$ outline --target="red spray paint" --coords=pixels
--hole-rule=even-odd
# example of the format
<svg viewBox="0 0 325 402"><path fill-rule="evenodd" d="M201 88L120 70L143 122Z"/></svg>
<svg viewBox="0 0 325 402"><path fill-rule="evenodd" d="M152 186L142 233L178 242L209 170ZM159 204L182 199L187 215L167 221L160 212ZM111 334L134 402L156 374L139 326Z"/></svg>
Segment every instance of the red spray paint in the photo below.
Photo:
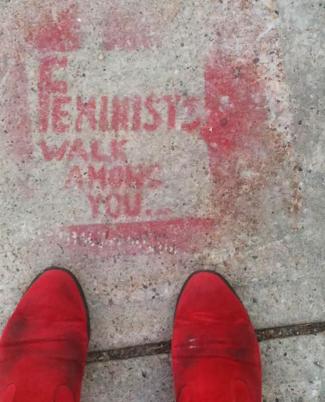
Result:
<svg viewBox="0 0 325 402"><path fill-rule="evenodd" d="M49 51L67 52L74 51L80 48L81 44L80 33L80 24L78 20L78 13L77 6L72 6L58 13L57 19L54 19L50 11L41 15L40 22L35 28L33 27L29 32L26 39L28 43L30 43L37 49L42 52Z"/></svg>

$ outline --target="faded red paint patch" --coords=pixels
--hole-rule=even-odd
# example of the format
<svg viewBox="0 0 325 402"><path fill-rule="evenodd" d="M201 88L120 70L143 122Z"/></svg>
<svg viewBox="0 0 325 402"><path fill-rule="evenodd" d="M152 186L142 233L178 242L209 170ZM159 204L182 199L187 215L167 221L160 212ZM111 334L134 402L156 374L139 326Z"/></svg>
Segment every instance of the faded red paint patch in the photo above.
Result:
<svg viewBox="0 0 325 402"><path fill-rule="evenodd" d="M151 47L155 43L156 39L150 23L145 15L139 12L133 12L130 10L124 10L120 8L112 8L110 10L105 22L103 45L104 49L109 51L117 49L120 50L137 50Z"/></svg>
<svg viewBox="0 0 325 402"><path fill-rule="evenodd" d="M21 57L18 52L15 58L15 64L10 69L6 79L5 88L2 95L2 99L5 127L5 133L7 137L7 142L8 148L10 148L17 161L24 161L32 157L33 149L31 122L29 111L29 105L27 92L28 90L28 82L26 70L24 63L21 61Z"/></svg>
<svg viewBox="0 0 325 402"><path fill-rule="evenodd" d="M286 154L286 146L281 142L281 138L267 126L268 113L266 102L264 85L254 61L244 61L220 55L217 59L214 55L207 63L205 69L205 100L206 120L201 129L201 135L207 144L208 148L210 171L214 181L214 188L212 196L215 207L214 215L218 225L218 233L214 234L218 238L231 231L233 240L241 233L256 233L257 229L263 222L263 210L260 206L263 195L263 189L272 186L279 170L283 164Z"/></svg>
<svg viewBox="0 0 325 402"><path fill-rule="evenodd" d="M264 92L254 63L244 63L230 58L221 57L213 58L205 65L205 100L206 120L201 129L201 135L206 142L208 147L210 169L218 188L230 188L237 173L236 161L240 158L246 161L254 161L255 165L260 159L259 149L263 144L263 137L266 127L265 123L267 116ZM238 188L240 187L238 181L236 181ZM228 180L228 184L223 181Z"/></svg>
<svg viewBox="0 0 325 402"><path fill-rule="evenodd" d="M121 252L129 254L135 254L144 253L152 251L163 251L172 252L176 250L187 252L193 252L199 250L203 245L206 239L204 235L209 234L213 229L215 224L213 219L195 218L184 218L165 221L155 221L123 223L107 225L103 224L87 225L75 225L67 228L73 246L82 247L90 247L95 246L95 253L100 247L107 254L113 254L117 252Z"/></svg>
<svg viewBox="0 0 325 402"><path fill-rule="evenodd" d="M209 147L220 155L227 155L227 153L239 148L249 149L251 140L255 133L261 128L266 118L265 99L258 75L254 63L244 63L228 58L218 57L207 63L205 70L205 99L206 121L201 130L201 135L207 143Z"/></svg>
<svg viewBox="0 0 325 402"><path fill-rule="evenodd" d="M104 85L101 94L83 93L73 86L73 75L67 69L77 53L59 55L52 52L72 52L81 48L80 29L77 7L73 6L54 15L52 10L28 22L27 42L42 52L50 52L34 59L39 66L38 105L31 115L35 116L34 141L46 164L65 164L67 170L57 188L60 197L77 192L88 201L86 214L80 209L85 222L98 222L94 224L62 228L66 233L69 246L111 254L121 253L130 254L153 251L173 251L196 252L205 247L218 247L221 237L236 241L240 234L255 233L265 211L259 202L265 189L272 188L270 184L283 164L286 150L280 137L268 127L265 94L261 73L253 62L224 55L217 49L204 67L204 93L190 93L190 84L185 95L173 92L164 94L154 88L143 88L145 93L111 94L109 85ZM190 212L181 209L181 202L173 210L160 199L158 210L153 196L147 204L148 194L165 184L161 168L165 162L161 155L157 155L158 164L127 165L127 152L123 148L130 132L137 132L139 136L152 132L168 135L170 130L184 136L195 135L204 140L207 146L207 156L214 187L206 204L194 204ZM149 48L161 39L162 27L173 13L165 13L165 17L158 21L157 15L132 9L122 10L117 1L103 24L104 36L103 43L106 50L136 50ZM7 78L7 92L4 97L8 137L14 155L23 161L32 154L33 148L29 110L34 103L27 104L29 88L23 58L26 53L22 52ZM109 139L111 133L122 136L118 147ZM182 202L181 191L175 198ZM197 180L200 181L202 172L198 172ZM99 132L103 134L99 141L97 136Z"/></svg>
<svg viewBox="0 0 325 402"><path fill-rule="evenodd" d="M26 37L27 42L31 43L36 48L41 51L53 51L64 52L73 51L79 49L81 45L80 32L80 24L77 17L78 14L76 5L59 12L56 18L52 15L51 10L46 12L42 15L38 24L30 29Z"/></svg>
<svg viewBox="0 0 325 402"><path fill-rule="evenodd" d="M59 79L54 72L68 69L70 55L47 55L39 60L38 105L38 127L41 140L38 144L45 161L49 163L71 162L63 191L76 190L86 196L90 207L89 217L98 224L71 226L67 229L69 244L75 247L93 247L109 254L119 253L136 254L140 252L177 250L187 252L195 252L209 245L224 233L248 230L258 221L258 198L268 176L278 167L274 161L279 159L282 151L267 128L267 111L264 90L255 63L223 56L218 52L205 64L204 75L205 85L203 94L180 95L173 93L156 96L152 90L149 94L112 95L104 92L97 96L69 92L71 83L67 78ZM213 190L203 212L198 206L190 215L165 207L158 210L155 205L145 206L145 197L152 191L164 185L163 179L160 175L162 161L154 165L127 165L127 152L128 132L167 132L176 129L179 135L196 135L204 140L207 146L207 156L213 181ZM61 11L55 19L48 12L30 32L26 39L41 51L69 52L81 47L76 7ZM147 48L153 44L150 26L140 14L134 15L129 11L112 10L106 23L104 45L107 50L119 49L132 50ZM30 153L31 139L31 125L28 114L27 79L24 65L17 63L11 79L9 113L13 143L17 144L14 152L21 156ZM121 141L96 140L91 136L99 131L105 134L123 132ZM61 142L56 139L56 145L51 145L50 137L60 134ZM17 109L17 98L20 118L16 122L13 117ZM159 108L163 103L166 108Z"/></svg>

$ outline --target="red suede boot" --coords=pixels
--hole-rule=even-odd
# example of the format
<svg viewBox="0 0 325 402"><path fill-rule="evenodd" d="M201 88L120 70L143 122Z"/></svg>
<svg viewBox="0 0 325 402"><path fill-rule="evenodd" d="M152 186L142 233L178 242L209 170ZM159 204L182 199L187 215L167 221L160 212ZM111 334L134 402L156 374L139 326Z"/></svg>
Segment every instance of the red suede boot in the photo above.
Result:
<svg viewBox="0 0 325 402"><path fill-rule="evenodd" d="M78 283L71 273L62 269L53 268L46 271L36 278L21 300L6 326L0 341L0 402L79 402L81 385L86 360L89 338L89 322L87 308L83 294Z"/></svg>
<svg viewBox="0 0 325 402"><path fill-rule="evenodd" d="M209 271L204 271L193 274L184 286L178 301L175 314L174 331L172 343L172 356L176 398L176 402L261 402L261 369L259 348L255 332L245 309L238 297L222 277Z"/></svg>

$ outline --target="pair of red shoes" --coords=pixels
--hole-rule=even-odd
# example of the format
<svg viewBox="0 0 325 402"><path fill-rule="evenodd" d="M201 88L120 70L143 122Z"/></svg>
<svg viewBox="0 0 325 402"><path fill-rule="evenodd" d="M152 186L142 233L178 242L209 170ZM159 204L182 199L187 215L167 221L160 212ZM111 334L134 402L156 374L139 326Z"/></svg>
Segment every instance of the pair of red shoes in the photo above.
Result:
<svg viewBox="0 0 325 402"><path fill-rule="evenodd" d="M4 330L0 343L0 402L79 402L81 386L86 361L89 338L89 319L86 302L79 284L70 272L60 269L49 269L36 278L21 300ZM244 306L222 277L212 272L202 271L192 275L183 287L176 309L172 347L172 357L176 397L176 402L261 402L261 370L259 349L255 333Z"/></svg>

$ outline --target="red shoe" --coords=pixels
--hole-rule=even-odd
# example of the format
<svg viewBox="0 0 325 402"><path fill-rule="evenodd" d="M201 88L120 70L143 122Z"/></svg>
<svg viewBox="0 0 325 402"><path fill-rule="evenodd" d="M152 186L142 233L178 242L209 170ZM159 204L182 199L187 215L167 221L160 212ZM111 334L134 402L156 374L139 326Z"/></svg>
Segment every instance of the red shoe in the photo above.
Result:
<svg viewBox="0 0 325 402"><path fill-rule="evenodd" d="M21 300L6 326L0 341L0 402L79 402L81 385L87 354L89 338L89 322L87 308L83 294L77 281L71 273L62 269L53 268L46 271L36 278Z"/></svg>
<svg viewBox="0 0 325 402"><path fill-rule="evenodd" d="M185 284L178 301L175 314L174 330L172 344L172 358L176 398L176 402L261 402L261 368L259 347L255 333L246 310L237 296L227 283L220 275L207 271L202 271L192 275Z"/></svg>

